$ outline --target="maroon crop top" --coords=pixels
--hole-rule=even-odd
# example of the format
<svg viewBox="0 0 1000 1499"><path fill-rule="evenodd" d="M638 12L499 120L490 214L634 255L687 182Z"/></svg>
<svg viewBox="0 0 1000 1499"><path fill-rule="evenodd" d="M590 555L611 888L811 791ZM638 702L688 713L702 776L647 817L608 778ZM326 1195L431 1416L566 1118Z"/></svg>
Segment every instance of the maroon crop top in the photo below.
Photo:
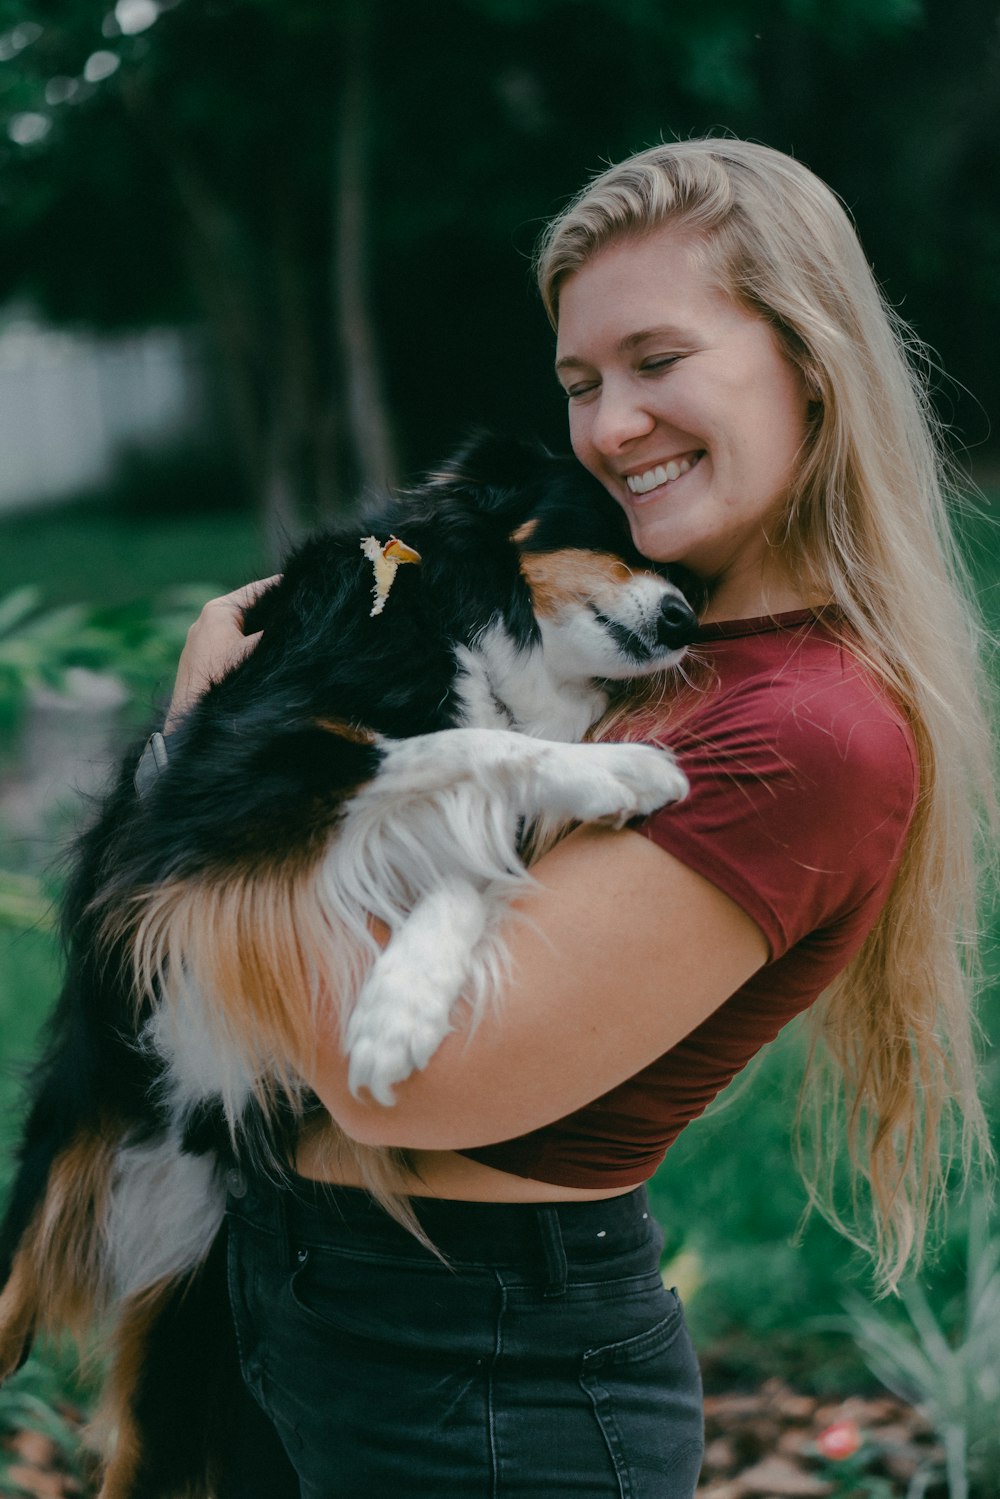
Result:
<svg viewBox="0 0 1000 1499"><path fill-rule="evenodd" d="M576 1188L617 1187L649 1178L681 1131L788 1021L809 1006L857 952L880 912L896 871L918 792L915 743L903 712L826 626L804 611L766 619L726 622L703 627L696 653L712 670L702 696L672 730L649 718L630 724L626 737L669 743L690 781L690 796L636 824L637 830L717 886L757 923L769 944L770 961L672 1050L588 1105L543 1128L507 1141L460 1153L513 1174ZM669 1003L670 975L664 979L664 1003Z"/></svg>

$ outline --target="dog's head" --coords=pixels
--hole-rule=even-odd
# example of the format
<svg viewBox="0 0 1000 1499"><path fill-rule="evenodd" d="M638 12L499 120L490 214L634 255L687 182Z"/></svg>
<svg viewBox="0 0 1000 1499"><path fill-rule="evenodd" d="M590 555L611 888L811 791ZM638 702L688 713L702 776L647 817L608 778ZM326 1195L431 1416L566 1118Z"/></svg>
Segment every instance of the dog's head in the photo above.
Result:
<svg viewBox="0 0 1000 1499"><path fill-rule="evenodd" d="M518 569L530 592L532 612L548 657L561 675L619 679L650 674L674 665L697 634L697 610L704 600L701 584L683 568L652 562L634 548L623 513L600 484L572 458L554 456L539 445L482 435L472 439L430 482L437 489L438 516L465 514L515 549Z"/></svg>
<svg viewBox="0 0 1000 1499"><path fill-rule="evenodd" d="M498 630L516 654L541 646L555 684L650 675L674 665L697 632L698 585L678 569L651 562L634 549L621 508L574 459L554 456L537 444L479 436L422 484L367 511L358 529L340 529L309 541L287 562L284 579L246 612L247 633L263 630L262 644L231 675L259 677L271 700L275 679L295 683L292 706L324 694L338 715L391 734L423 733L449 711L457 645L474 648ZM392 536L420 558L380 584L376 553Z"/></svg>

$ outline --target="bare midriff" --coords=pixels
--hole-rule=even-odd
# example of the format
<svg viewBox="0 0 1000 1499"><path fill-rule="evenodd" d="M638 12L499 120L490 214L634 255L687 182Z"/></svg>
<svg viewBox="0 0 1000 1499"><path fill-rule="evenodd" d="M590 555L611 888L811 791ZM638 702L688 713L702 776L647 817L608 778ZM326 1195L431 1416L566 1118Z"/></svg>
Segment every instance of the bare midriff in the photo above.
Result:
<svg viewBox="0 0 1000 1499"><path fill-rule="evenodd" d="M485 1165L452 1151L417 1151L409 1151L410 1170L400 1172L398 1191L406 1195L489 1202L562 1202L606 1199L631 1192L638 1183L610 1188L575 1188L517 1176ZM295 1168L298 1175L313 1180L354 1187L363 1187L365 1182L349 1150L338 1144L337 1131L328 1121L315 1120L302 1131L296 1151Z"/></svg>

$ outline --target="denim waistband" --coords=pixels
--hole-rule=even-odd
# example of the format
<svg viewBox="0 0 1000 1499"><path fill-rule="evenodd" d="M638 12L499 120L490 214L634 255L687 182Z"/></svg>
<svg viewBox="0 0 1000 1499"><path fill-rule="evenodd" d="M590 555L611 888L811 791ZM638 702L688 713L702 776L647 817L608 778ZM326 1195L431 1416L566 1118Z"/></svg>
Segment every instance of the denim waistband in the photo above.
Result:
<svg viewBox="0 0 1000 1499"><path fill-rule="evenodd" d="M546 1203L497 1203L418 1197L408 1199L420 1224L435 1247L449 1259L500 1267L538 1264L540 1250L554 1247L572 1263L608 1260L646 1244L660 1231L651 1218L645 1185L609 1199ZM250 1224L303 1247L339 1247L425 1258L428 1250L362 1189L323 1183L289 1174L283 1183L231 1175L229 1211Z"/></svg>

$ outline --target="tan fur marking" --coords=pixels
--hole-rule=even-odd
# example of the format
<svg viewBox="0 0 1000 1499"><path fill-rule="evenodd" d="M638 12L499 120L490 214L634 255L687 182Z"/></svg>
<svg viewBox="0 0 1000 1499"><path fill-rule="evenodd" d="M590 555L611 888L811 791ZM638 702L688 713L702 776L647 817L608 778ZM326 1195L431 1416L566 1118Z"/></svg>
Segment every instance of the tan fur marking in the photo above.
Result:
<svg viewBox="0 0 1000 1499"><path fill-rule="evenodd" d="M162 1283L129 1300L123 1308L115 1330L113 1363L102 1392L101 1404L86 1433L89 1442L109 1456L97 1499L130 1499L141 1459L141 1442L135 1419L134 1399L145 1360L150 1331L160 1315L171 1290L171 1283Z"/></svg>
<svg viewBox="0 0 1000 1499"><path fill-rule="evenodd" d="M511 540L517 545L521 545L531 538L538 527L539 521L537 517L528 520L524 523L512 533Z"/></svg>
<svg viewBox="0 0 1000 1499"><path fill-rule="evenodd" d="M368 745L376 744L377 737L371 730L342 720L330 719L315 719L316 726L321 729L353 743Z"/></svg>
<svg viewBox="0 0 1000 1499"><path fill-rule="evenodd" d="M33 1329L60 1333L69 1332L81 1345L105 1308L108 1291L104 1236L112 1163L112 1148L100 1134L80 1134L53 1163L45 1196L23 1236L10 1279L0 1299L0 1373L18 1357Z"/></svg>
<svg viewBox="0 0 1000 1499"><path fill-rule="evenodd" d="M39 1291L30 1252L22 1248L14 1258L11 1273L0 1297L0 1380L6 1379L19 1364L32 1333L39 1313Z"/></svg>
<svg viewBox="0 0 1000 1499"><path fill-rule="evenodd" d="M604 553L585 553L575 549L558 552L523 555L520 562L521 571L531 589L536 613L550 618L569 605L591 599L628 580L633 572L618 558Z"/></svg>
<svg viewBox="0 0 1000 1499"><path fill-rule="evenodd" d="M182 1024L185 1005L197 1004L199 1022L214 1030L222 1049L240 1055L264 1106L270 1101L276 1081L294 1094L297 1080L307 1069L311 1056L310 1038L317 1009L329 991L346 999L356 991L364 961L342 926L333 923L321 904L315 860L292 872L285 865L232 875L227 879L177 881L153 888L137 901L134 952L139 993L160 995L163 1004L175 1007Z"/></svg>

